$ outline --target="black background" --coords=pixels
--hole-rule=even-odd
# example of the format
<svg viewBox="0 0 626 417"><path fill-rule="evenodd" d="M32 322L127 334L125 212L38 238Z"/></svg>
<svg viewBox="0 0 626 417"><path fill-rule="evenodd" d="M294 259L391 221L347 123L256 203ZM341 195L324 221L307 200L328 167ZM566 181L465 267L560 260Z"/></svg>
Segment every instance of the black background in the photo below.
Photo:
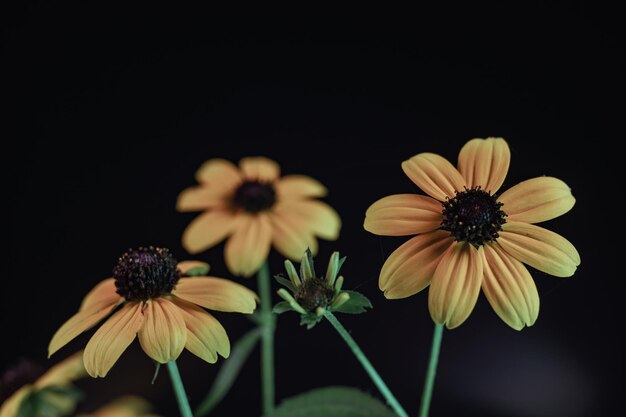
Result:
<svg viewBox="0 0 626 417"><path fill-rule="evenodd" d="M8 108L3 129L4 239L8 247L3 265L0 322L2 333L1 370L25 355L46 365L46 347L52 333L77 310L82 296L97 282L109 275L117 257L128 247L153 244L170 247L179 259L189 258L180 244L181 233L195 215L175 212L176 194L194 183L193 174L204 160L218 156L235 161L247 155L265 155L278 160L284 173L311 174L329 187L328 201L344 219L340 240L319 245L323 265L333 249L349 256L344 271L347 286L369 295L375 308L366 315L340 317L412 416L417 412L432 330L425 292L405 300L386 301L377 287L378 272L387 256L405 239L373 236L361 229L365 210L374 200L387 195L418 190L400 170L400 162L421 151L438 152L454 162L461 146L472 137L502 136L509 140L513 162L503 190L525 179L545 174L558 177L569 183L578 202L570 213L545 225L572 240L582 255L582 264L573 278L563 279L532 271L540 292L541 311L536 325L517 333L497 318L482 295L471 318L459 328L445 333L432 416L601 416L621 403L624 343L617 338L623 330L624 276L616 267L621 254L623 203L621 156L615 145L624 133L612 127L622 114L612 101L622 96L623 48L618 42L616 12L595 10L579 2L548 7L539 3L518 10L497 9L493 18L476 9L478 18L456 9L366 18L352 14L309 26L301 13L275 23L264 18L190 10L107 10L96 7L35 4L3 14L3 96ZM279 400L310 388L328 385L353 385L378 396L377 390L326 322L309 331L299 327L295 313L280 316L276 339L277 393ZM134 393L148 397L164 416L178 415L166 373L150 386L153 366L135 342L105 379L81 381L89 399L80 409L87 411L121 394ZM213 415L256 415L260 413L258 359L255 352L229 395ZM193 406L198 404L218 370L185 351L178 360ZM253 325L242 315L216 313L234 341ZM221 245L197 256L211 263L215 275L232 278L224 265ZM53 356L52 364L85 345L90 331ZM281 257L274 251L269 258L273 272L280 271ZM234 278L255 289L256 281Z"/></svg>

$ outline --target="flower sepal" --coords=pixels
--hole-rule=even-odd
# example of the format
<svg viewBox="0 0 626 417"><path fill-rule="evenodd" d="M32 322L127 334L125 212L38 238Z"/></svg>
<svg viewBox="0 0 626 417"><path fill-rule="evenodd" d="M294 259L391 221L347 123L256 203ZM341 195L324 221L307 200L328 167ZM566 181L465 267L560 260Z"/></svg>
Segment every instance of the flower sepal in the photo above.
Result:
<svg viewBox="0 0 626 417"><path fill-rule="evenodd" d="M83 393L78 389L72 386L63 386L53 385L44 387L40 389L31 391L22 401L17 412L16 417L26 417L41 416L60 417L69 415L73 411L75 403L83 398Z"/></svg>

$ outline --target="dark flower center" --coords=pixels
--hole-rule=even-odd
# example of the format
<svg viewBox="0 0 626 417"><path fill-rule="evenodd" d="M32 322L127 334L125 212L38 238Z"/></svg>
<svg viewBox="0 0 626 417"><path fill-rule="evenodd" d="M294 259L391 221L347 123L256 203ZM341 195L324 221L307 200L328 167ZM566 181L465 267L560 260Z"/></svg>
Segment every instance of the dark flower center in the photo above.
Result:
<svg viewBox="0 0 626 417"><path fill-rule="evenodd" d="M334 289L330 287L325 279L321 278L314 278L303 281L301 286L299 286L295 294L296 301L304 308L308 311L314 312L319 307L325 308L332 302L334 295Z"/></svg>
<svg viewBox="0 0 626 417"><path fill-rule="evenodd" d="M237 189L234 196L233 201L235 205L242 208L249 213L257 213L268 209L272 207L276 200L276 194L273 185L270 183L265 183L257 181L245 181Z"/></svg>
<svg viewBox="0 0 626 417"><path fill-rule="evenodd" d="M156 298L172 291L182 274L177 268L177 262L173 257L168 249L150 246L146 248L130 249L120 257L113 271L117 293L129 301L145 301L152 298Z"/></svg>
<svg viewBox="0 0 626 417"><path fill-rule="evenodd" d="M32 361L22 358L16 365L7 369L0 374L0 405L20 388L25 385L34 383L44 372L44 369Z"/></svg>
<svg viewBox="0 0 626 417"><path fill-rule="evenodd" d="M499 236L498 232L502 230L502 226L505 222L506 213L501 208L503 204L497 201L496 196L482 190L480 186L455 193L455 197L442 203L443 209L442 213L444 218L441 225L441 229L448 231L456 241L466 241L477 247L489 242L495 241Z"/></svg>

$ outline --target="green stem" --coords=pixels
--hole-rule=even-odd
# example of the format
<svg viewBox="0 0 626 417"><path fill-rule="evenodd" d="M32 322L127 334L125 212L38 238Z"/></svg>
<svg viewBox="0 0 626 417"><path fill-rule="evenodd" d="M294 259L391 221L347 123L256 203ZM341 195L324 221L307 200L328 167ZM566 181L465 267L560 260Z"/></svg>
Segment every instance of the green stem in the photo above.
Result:
<svg viewBox="0 0 626 417"><path fill-rule="evenodd" d="M266 260L257 273L258 285L260 300L260 325L262 330L261 337L261 376L262 404L264 416L269 416L273 413L274 405L275 388L274 377L274 340L275 318L272 312L272 297L269 266Z"/></svg>
<svg viewBox="0 0 626 417"><path fill-rule="evenodd" d="M420 408L419 417L427 417L429 412L430 405L434 386L434 382L436 373L440 350L444 326L441 324L435 324L430 356L428 367L423 390Z"/></svg>
<svg viewBox="0 0 626 417"><path fill-rule="evenodd" d="M178 368L175 361L167 362L167 366L170 376L179 407L180 411L182 417L193 417L193 416L188 400L180 375Z"/></svg>
<svg viewBox="0 0 626 417"><path fill-rule="evenodd" d="M324 316L333 326L342 337L346 343L350 348L355 356L359 361L389 405L399 417L408 417L406 412L399 403L368 359L355 341L344 327L330 311L326 310Z"/></svg>

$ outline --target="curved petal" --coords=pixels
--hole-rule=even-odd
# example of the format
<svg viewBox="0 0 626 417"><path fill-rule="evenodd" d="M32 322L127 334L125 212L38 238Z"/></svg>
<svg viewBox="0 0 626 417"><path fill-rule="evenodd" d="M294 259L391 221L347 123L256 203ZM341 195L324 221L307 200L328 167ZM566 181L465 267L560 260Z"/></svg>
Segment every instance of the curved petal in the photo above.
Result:
<svg viewBox="0 0 626 417"><path fill-rule="evenodd" d="M257 215L241 215L241 220L233 234L228 240L225 246L225 260L229 270L234 274L246 277L253 275L267 258L271 247L272 231L270 223L266 214L261 213Z"/></svg>
<svg viewBox="0 0 626 417"><path fill-rule="evenodd" d="M105 299L79 311L62 325L53 336L49 344L48 352L49 357L80 334L94 326L105 317L111 313L118 304L119 298L114 301Z"/></svg>
<svg viewBox="0 0 626 417"><path fill-rule="evenodd" d="M175 296L190 302L212 310L228 312L252 313L256 307L256 302L258 298L254 292L241 285L226 279L211 277L196 277L192 278L181 278L176 287L172 292Z"/></svg>
<svg viewBox="0 0 626 417"><path fill-rule="evenodd" d="M134 302L125 304L122 308L107 320L96 332L89 341L84 352L84 366L91 377L104 377L126 349L132 342L135 338L144 321L144 316L141 310L141 303Z"/></svg>
<svg viewBox="0 0 626 417"><path fill-rule="evenodd" d="M483 271L482 247L478 249L467 243L463 242L452 245L442 257L434 273L429 291L429 310L434 321L440 324L444 324L450 329L458 327L469 317L477 301L481 286Z"/></svg>
<svg viewBox="0 0 626 417"><path fill-rule="evenodd" d="M97 303L113 303L122 301L122 297L117 293L117 289L115 285L115 278L108 278L99 283L85 296L80 306L80 310L83 310Z"/></svg>
<svg viewBox="0 0 626 417"><path fill-rule="evenodd" d="M323 202L315 200L300 200L298 201L292 201L280 202L276 204L273 210L276 214L296 225L309 229L312 233L326 240L337 240L341 226L341 219L335 210L327 204Z"/></svg>
<svg viewBox="0 0 626 417"><path fill-rule="evenodd" d="M216 363L218 354L227 359L230 353L230 343L226 331L216 318L201 308L191 303L175 297L171 300L179 307L185 323L187 331L187 337L185 348L197 356L209 363Z"/></svg>
<svg viewBox="0 0 626 417"><path fill-rule="evenodd" d="M562 215L569 211L575 205L575 199L572 194L570 188L562 181L553 177L538 177L521 182L503 193L497 200L503 204L502 208L508 216L508 221L515 221L531 223L536 223L546 221Z"/></svg>
<svg viewBox="0 0 626 417"><path fill-rule="evenodd" d="M492 138L482 139L478 138L471 140L464 145L460 152L458 159L458 163L459 171L464 178L468 187L475 187L479 186L485 191L495 194L501 186L504 181L508 171L510 163L510 150L506 141L501 138Z"/></svg>
<svg viewBox="0 0 626 417"><path fill-rule="evenodd" d="M83 377L87 375L83 362L83 350L75 353L52 367L38 379L34 384L37 388L41 388L52 385L59 386L63 386L68 384L75 380Z"/></svg>
<svg viewBox="0 0 626 417"><path fill-rule="evenodd" d="M535 283L527 269L523 264L506 253L498 245L488 244L484 246L483 282L482 287L486 297L494 310L503 321L511 327L519 331L526 326L532 326L536 321L539 311L539 296Z"/></svg>
<svg viewBox="0 0 626 417"><path fill-rule="evenodd" d="M512 222L504 224L497 242L506 252L518 260L546 273L559 277L568 277L573 275L581 261L578 252L571 243L560 235L538 226L519 222Z"/></svg>
<svg viewBox="0 0 626 417"><path fill-rule="evenodd" d="M226 206L228 202L228 198L230 194L228 188L208 187L206 185L190 187L182 191L177 198L176 210L180 212L186 212L203 211L211 208L222 207Z"/></svg>
<svg viewBox="0 0 626 417"><path fill-rule="evenodd" d="M385 262L380 272L379 287L384 293L385 297L389 299L395 299L408 297L420 291L430 284L434 272L444 252L452 245L453 241L448 232L440 230L416 236L406 242L393 252Z"/></svg>
<svg viewBox="0 0 626 417"><path fill-rule="evenodd" d="M197 171L195 176L197 181L200 183L209 184L213 187L217 187L222 189L233 188L242 181L242 177L240 171L234 164L227 160L221 159L210 159L202 164L200 168Z"/></svg>
<svg viewBox="0 0 626 417"><path fill-rule="evenodd" d="M430 197L414 194L399 194L385 197L375 202L367 209L364 224L365 230L378 235L393 236L413 235L432 231L438 228L443 220L442 211L442 203Z"/></svg>
<svg viewBox="0 0 626 417"><path fill-rule="evenodd" d="M176 360L184 348L186 342L187 334L184 320L179 307L167 299L163 298L158 298L147 301L144 307L143 312L145 318L142 326L138 333L139 342L146 354L158 363L164 364L172 360Z"/></svg>
<svg viewBox="0 0 626 417"><path fill-rule="evenodd" d="M295 260L300 260L304 252L308 249L315 255L318 248L317 241L310 227L304 223L293 222L290 217L285 217L277 213L269 213L269 217L272 229L272 244L281 254L290 259Z"/></svg>
<svg viewBox="0 0 626 417"><path fill-rule="evenodd" d="M216 210L204 213L197 217L188 225L183 234L182 243L186 250L193 254L201 252L217 244L234 231L241 219L233 212L226 210Z"/></svg>
<svg viewBox="0 0 626 417"><path fill-rule="evenodd" d="M275 184L275 189L278 199L282 201L286 200L307 198L322 197L327 194L327 189L318 181L310 177L302 175L288 175L280 178Z"/></svg>
<svg viewBox="0 0 626 417"><path fill-rule="evenodd" d="M19 409L25 397L32 392L32 385L25 385L16 391L9 397L5 401L0 404L0 417L17 417Z"/></svg>
<svg viewBox="0 0 626 417"><path fill-rule="evenodd" d="M280 166L274 161L265 157L247 157L240 160L239 165L246 180L255 180L263 182L271 182L277 179L280 174Z"/></svg>
<svg viewBox="0 0 626 417"><path fill-rule="evenodd" d="M187 272L193 269L200 268L207 270L207 271L210 270L210 266L208 263L200 261L194 260L188 260L184 261L178 262L177 267L180 271L182 275L186 275Z"/></svg>
<svg viewBox="0 0 626 417"><path fill-rule="evenodd" d="M444 158L436 154L430 153L421 153L402 163L402 168L406 175L421 189L429 195L437 200L444 201L447 197L451 198L455 196L455 191L459 191L464 189L465 183L464 179L454 166Z"/></svg>

